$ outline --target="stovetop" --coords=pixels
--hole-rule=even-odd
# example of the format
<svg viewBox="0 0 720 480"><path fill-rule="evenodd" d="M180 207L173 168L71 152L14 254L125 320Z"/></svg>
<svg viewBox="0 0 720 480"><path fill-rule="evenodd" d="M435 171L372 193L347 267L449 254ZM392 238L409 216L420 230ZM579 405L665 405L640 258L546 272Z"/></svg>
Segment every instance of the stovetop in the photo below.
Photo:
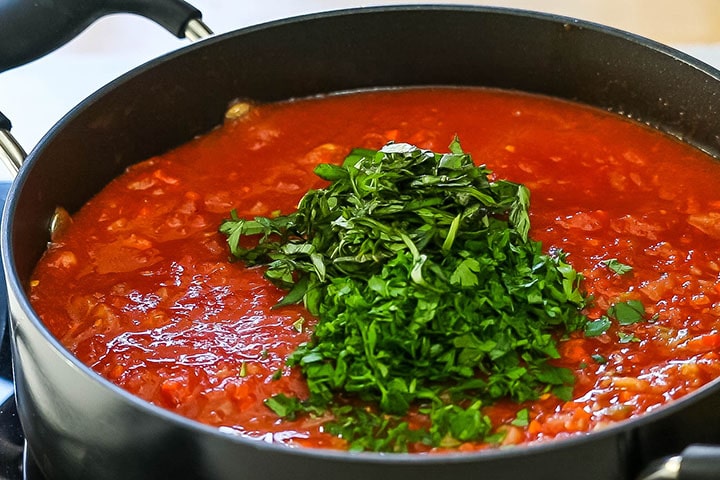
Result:
<svg viewBox="0 0 720 480"><path fill-rule="evenodd" d="M9 333L6 329L0 349L0 389L3 393L0 409L0 480L45 480L45 476L41 473L36 465L26 454L24 436L17 413L14 395L12 389L12 377L9 338ZM3 295L2 304L2 315L6 318L6 301Z"/></svg>
<svg viewBox="0 0 720 480"><path fill-rule="evenodd" d="M40 471L32 459L28 457L24 445L24 437L17 413L14 396L12 395L0 405L0 480L46 480L46 478ZM7 360L3 354L3 361Z"/></svg>

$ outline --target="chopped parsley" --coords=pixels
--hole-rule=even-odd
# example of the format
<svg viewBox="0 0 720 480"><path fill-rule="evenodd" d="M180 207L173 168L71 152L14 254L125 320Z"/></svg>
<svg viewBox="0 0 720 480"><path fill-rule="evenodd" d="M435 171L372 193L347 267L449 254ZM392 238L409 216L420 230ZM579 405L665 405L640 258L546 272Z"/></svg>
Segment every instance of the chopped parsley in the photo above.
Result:
<svg viewBox="0 0 720 480"><path fill-rule="evenodd" d="M635 333L630 333L619 331L618 334L618 342L621 344L635 342L639 342L642 341L633 334Z"/></svg>
<svg viewBox="0 0 720 480"><path fill-rule="evenodd" d="M608 310L608 315L616 319L620 325L631 325L639 322L644 319L645 313L645 309L641 301L635 300L629 300L629 301L617 303L611 306Z"/></svg>
<svg viewBox="0 0 720 480"><path fill-rule="evenodd" d="M603 315L598 319L586 322L584 326L584 333L586 337L596 337L606 333L612 325L614 320L621 326L629 326L644 320L646 316L646 312L643 304L638 300L627 300L629 301L614 303L607 311L607 315ZM626 343L637 340L629 337L626 333L619 334L620 343ZM655 320L655 316L649 320Z"/></svg>
<svg viewBox="0 0 720 480"><path fill-rule="evenodd" d="M589 321L584 325L584 333L586 337L595 337L605 334L613 324L613 319L621 327L633 325L641 321L655 321L657 318L657 314L648 319L646 317L646 313L643 303L637 300L630 300L614 304L608 309L607 314L602 316L597 320ZM618 344L638 343L642 341L632 332L617 330ZM594 354L590 357L598 364L603 364L607 363L607 359L603 356L598 354Z"/></svg>
<svg viewBox="0 0 720 480"><path fill-rule="evenodd" d="M595 362L599 364L603 364L607 363L607 359L603 356L599 354L592 354L591 357Z"/></svg>
<svg viewBox="0 0 720 480"><path fill-rule="evenodd" d="M624 264L620 262L615 258L611 258L603 261L601 263L614 273L618 275L623 275L632 272L632 267L628 265Z"/></svg>
<svg viewBox="0 0 720 480"><path fill-rule="evenodd" d="M227 237L233 257L250 265L266 265L266 278L289 292L277 306L302 302L318 319L311 341L299 347L287 361L302 370L311 396L303 400L279 394L267 400L265 404L282 418L331 412L333 419L325 423L324 429L347 440L352 450L404 451L410 443L419 442L433 446L455 446L467 441L492 441L497 435L481 408L503 397L523 402L551 392L563 399L570 399L574 377L570 370L554 366L549 360L558 358L557 336L583 328L587 320L581 312L587 299L579 288L581 277L567 262L564 252L543 253L540 243L529 239L529 191L522 185L504 180L490 180L490 170L474 164L455 139L448 154L438 154L406 144L389 144L379 150L354 149L341 165L319 164L314 173L331 183L326 188L308 191L292 214L241 220L235 212L219 228ZM426 429L410 428L403 416L412 409L428 416L431 425ZM240 238L255 235L257 246L242 248Z"/></svg>
<svg viewBox="0 0 720 480"><path fill-rule="evenodd" d="M303 331L305 319L301 316L299 319L292 323L293 326L296 331L301 333Z"/></svg>
<svg viewBox="0 0 720 480"><path fill-rule="evenodd" d="M599 318L599 319L587 322L584 327L584 333L586 337L596 337L606 333L612 324L611 320L607 316L603 316Z"/></svg>
<svg viewBox="0 0 720 480"><path fill-rule="evenodd" d="M530 421L530 417L528 409L525 408L520 410L517 412L515 420L510 423L515 426L522 427L528 426Z"/></svg>

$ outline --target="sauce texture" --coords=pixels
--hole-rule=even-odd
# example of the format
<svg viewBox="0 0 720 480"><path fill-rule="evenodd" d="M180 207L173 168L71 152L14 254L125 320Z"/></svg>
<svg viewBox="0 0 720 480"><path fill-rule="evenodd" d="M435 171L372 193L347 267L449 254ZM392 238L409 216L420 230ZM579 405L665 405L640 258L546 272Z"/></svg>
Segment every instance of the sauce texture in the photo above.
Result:
<svg viewBox="0 0 720 480"><path fill-rule="evenodd" d="M344 441L322 431L322 419L281 421L262 401L278 393L302 397L307 393L300 373L283 365L286 357L312 335L313 319L300 305L271 309L284 294L263 277L263 270L230 263L224 237L216 230L232 209L246 218L291 212L306 190L324 185L312 172L317 163L340 163L353 147L379 148L390 141L405 142L443 153L456 134L476 162L486 164L497 177L524 184L531 190L531 237L542 242L545 250L562 249L573 267L584 275L584 288L594 299L585 314L597 320L615 303L640 300L651 320L612 328L593 338L579 331L560 341L558 365L573 369L576 379L571 401L563 401L548 393L533 403L500 402L485 408L503 445L529 443L586 432L656 409L702 386L720 375L720 262L720 162L670 137L605 112L545 97L482 89L433 88L359 92L256 106L221 127L170 152L132 166L75 214L71 228L52 244L36 268L29 289L32 304L51 332L80 360L120 387L163 408L232 433L272 442L314 447L345 448ZM606 266L610 258L633 268L621 276ZM467 443L460 450L486 449L487 444ZM518 410L528 410L527 422L516 422Z"/></svg>

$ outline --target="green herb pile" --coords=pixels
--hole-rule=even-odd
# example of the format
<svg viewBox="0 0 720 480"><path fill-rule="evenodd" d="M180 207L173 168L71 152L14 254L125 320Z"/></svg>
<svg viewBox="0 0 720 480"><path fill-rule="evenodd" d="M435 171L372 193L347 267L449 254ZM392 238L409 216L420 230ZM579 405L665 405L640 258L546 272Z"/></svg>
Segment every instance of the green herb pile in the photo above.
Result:
<svg viewBox="0 0 720 480"><path fill-rule="evenodd" d="M565 260L563 253L543 254L540 243L529 239L529 192L524 186L504 180L489 181L490 170L475 164L454 139L447 154L438 154L406 144L388 144L379 151L354 149L341 166L322 164L314 172L331 184L326 188L307 192L294 213L276 218L239 219L236 213L219 228L227 237L233 256L249 265L266 265L266 277L289 292L278 306L302 301L319 320L310 342L301 346L288 360L289 365L299 367L307 380L311 397L305 399L276 395L265 403L283 418L332 412L334 419L325 424L325 430L345 438L353 450L404 451L412 441L435 446L454 446L466 441L493 440L494 430L481 408L503 397L522 402L549 392L566 399L572 391L573 375L569 370L552 366L548 360L557 358L556 337L584 327L586 319L581 312L586 300L579 288L580 276ZM403 418L409 410L418 411L430 419L428 428L411 428ZM257 241L252 248L241 248L241 237L252 236Z"/></svg>

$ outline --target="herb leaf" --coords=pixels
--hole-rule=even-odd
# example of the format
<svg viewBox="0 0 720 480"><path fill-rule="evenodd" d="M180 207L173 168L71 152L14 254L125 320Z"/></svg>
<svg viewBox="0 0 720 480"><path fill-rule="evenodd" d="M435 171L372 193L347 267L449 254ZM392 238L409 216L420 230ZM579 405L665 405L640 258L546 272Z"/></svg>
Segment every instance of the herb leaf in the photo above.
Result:
<svg viewBox="0 0 720 480"><path fill-rule="evenodd" d="M606 333L612 324L611 320L607 316L603 316L596 320L587 322L584 327L584 332L586 337L595 337Z"/></svg>
<svg viewBox="0 0 720 480"><path fill-rule="evenodd" d="M607 363L607 359L603 356L599 354L592 354L591 357L595 362L599 364L603 364Z"/></svg>
<svg viewBox="0 0 720 480"><path fill-rule="evenodd" d="M632 271L632 267L628 265L624 264L620 262L615 258L604 260L601 263L614 273L618 275L623 275L628 273Z"/></svg>
<svg viewBox="0 0 720 480"><path fill-rule="evenodd" d="M512 425L522 427L529 425L530 420L529 409L525 408L518 411L515 419L511 423Z"/></svg>
<svg viewBox="0 0 720 480"><path fill-rule="evenodd" d="M645 315L645 309L641 301L635 300L629 300L629 301L617 303L611 306L608 310L608 315L616 319L620 325L629 325L642 321Z"/></svg>
<svg viewBox="0 0 720 480"><path fill-rule="evenodd" d="M642 341L638 338L632 333L628 333L620 331L619 333L618 331L618 342L622 344L626 343L637 342Z"/></svg>

